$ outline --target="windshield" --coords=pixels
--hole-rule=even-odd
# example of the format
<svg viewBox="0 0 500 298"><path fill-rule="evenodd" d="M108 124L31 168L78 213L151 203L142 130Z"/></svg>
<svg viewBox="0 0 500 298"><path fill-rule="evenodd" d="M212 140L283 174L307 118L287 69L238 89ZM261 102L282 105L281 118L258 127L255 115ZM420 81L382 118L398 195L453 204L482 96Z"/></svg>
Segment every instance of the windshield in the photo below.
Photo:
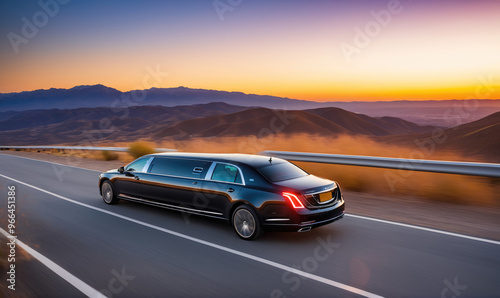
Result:
<svg viewBox="0 0 500 298"><path fill-rule="evenodd" d="M288 180L306 176L309 174L305 171L293 164L288 162L273 164L262 167L258 169L261 174L271 182L276 182Z"/></svg>

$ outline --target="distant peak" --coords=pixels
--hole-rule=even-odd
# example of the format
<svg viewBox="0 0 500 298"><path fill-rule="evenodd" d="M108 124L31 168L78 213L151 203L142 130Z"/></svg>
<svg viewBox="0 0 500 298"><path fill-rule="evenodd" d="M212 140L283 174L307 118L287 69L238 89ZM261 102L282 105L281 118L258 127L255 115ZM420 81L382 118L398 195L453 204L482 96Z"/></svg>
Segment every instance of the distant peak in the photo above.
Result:
<svg viewBox="0 0 500 298"><path fill-rule="evenodd" d="M110 89L114 89L109 87L108 87L101 84L98 84L94 85L79 85L69 89L72 90L78 90L90 88Z"/></svg>

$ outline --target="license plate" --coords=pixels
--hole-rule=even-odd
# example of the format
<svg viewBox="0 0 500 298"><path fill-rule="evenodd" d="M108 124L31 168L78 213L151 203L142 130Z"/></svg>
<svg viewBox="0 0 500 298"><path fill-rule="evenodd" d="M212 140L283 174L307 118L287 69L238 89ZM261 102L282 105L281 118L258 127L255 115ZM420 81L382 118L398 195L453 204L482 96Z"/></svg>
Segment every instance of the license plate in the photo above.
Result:
<svg viewBox="0 0 500 298"><path fill-rule="evenodd" d="M321 193L319 194L320 202L324 202L328 201L332 199L332 194L331 192L327 192L325 193Z"/></svg>

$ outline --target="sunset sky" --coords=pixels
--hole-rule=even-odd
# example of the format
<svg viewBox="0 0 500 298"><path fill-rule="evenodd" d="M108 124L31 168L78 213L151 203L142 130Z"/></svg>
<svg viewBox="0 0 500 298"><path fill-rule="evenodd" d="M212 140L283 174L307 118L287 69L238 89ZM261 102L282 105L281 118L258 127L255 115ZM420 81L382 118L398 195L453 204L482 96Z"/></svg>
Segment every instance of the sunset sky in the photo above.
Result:
<svg viewBox="0 0 500 298"><path fill-rule="evenodd" d="M187 87L263 94L318 101L463 99L468 98L483 98L500 99L500 1L494 0L423 0L404 1L382 0L308 0L272 0L114 1L84 1L42 0L48 12L36 1L3 0L0 4L0 93L15 92L54 88L70 88L77 85L101 84L124 91L154 87ZM160 75L150 75L156 70Z"/></svg>

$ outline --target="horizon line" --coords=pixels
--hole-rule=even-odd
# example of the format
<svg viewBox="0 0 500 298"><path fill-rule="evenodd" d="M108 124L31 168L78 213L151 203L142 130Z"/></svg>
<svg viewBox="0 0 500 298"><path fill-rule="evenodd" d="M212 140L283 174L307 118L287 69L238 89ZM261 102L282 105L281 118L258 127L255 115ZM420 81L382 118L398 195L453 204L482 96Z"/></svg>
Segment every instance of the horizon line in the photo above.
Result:
<svg viewBox="0 0 500 298"><path fill-rule="evenodd" d="M500 98L475 98L459 99L455 98L441 99L405 99L371 100L343 100L339 101L331 100L321 101L305 99L293 98L289 97L266 94L247 93L242 91L234 91L211 89L187 87L180 85L176 87L153 87L145 89L133 89L125 91L99 83L97 84L86 84L78 85L68 88L63 88L51 87L47 89L38 89L9 92L6 93L0 92L0 95L18 94L26 92L49 91L53 89L60 90L70 90L79 87L91 87L100 86L118 91L122 93L129 93L137 90L144 91L155 89L179 89L181 88L193 90L199 90L220 92L233 93L240 93L246 95L275 97L276 98L321 103L366 103L389 102L424 102L428 101L432 102L455 101L473 100L492 101L500 100Z"/></svg>

